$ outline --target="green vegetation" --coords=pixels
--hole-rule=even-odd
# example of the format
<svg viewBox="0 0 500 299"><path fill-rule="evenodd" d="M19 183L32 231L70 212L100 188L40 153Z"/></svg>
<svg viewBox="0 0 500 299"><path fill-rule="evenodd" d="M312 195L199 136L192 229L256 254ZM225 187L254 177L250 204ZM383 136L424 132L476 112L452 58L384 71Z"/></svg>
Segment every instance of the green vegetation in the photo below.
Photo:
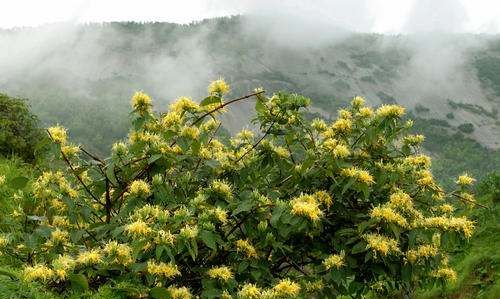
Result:
<svg viewBox="0 0 500 299"><path fill-rule="evenodd" d="M458 273L458 278L456 283L443 287L436 287L432 290L420 293L416 298L425 299L449 298L458 299L475 298L494 299L500 297L500 254L499 250L500 246L500 223L496 220L500 219L500 173L492 173L478 184L478 193L482 197L477 201L488 208L469 210L465 209L462 213L477 221L478 228L474 235L466 246L456 248L454 253L451 258L450 262L454 266Z"/></svg>
<svg viewBox="0 0 500 299"><path fill-rule="evenodd" d="M24 99L10 97L0 93L0 156L8 157L13 156L18 156L26 160L31 161L35 159L35 155L44 136L38 128L38 121L36 117L31 114L27 101Z"/></svg>

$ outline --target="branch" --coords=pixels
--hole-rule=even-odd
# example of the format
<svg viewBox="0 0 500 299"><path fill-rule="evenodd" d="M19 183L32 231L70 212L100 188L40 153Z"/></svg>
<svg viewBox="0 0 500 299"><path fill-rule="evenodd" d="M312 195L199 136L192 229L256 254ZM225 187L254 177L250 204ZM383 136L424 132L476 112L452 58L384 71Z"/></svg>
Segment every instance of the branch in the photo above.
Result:
<svg viewBox="0 0 500 299"><path fill-rule="evenodd" d="M275 118L264 134L252 147L248 150L239 158L235 161L237 163L243 159L248 153L252 151L261 143L263 139L268 136L272 128L276 122L276 120Z"/></svg>
<svg viewBox="0 0 500 299"><path fill-rule="evenodd" d="M234 99L222 104L207 112L195 120L191 125L195 125L205 117L223 108L228 105L251 97L254 96L261 94L265 92L264 90L257 92L238 98Z"/></svg>
<svg viewBox="0 0 500 299"><path fill-rule="evenodd" d="M77 173L77 172L72 165L69 160L63 152L61 149L60 152L65 162L67 163L74 175L84 188L91 197L98 203L104 206L104 205L90 190ZM47 131L47 132L49 136L52 140L54 140L52 136L48 130Z"/></svg>

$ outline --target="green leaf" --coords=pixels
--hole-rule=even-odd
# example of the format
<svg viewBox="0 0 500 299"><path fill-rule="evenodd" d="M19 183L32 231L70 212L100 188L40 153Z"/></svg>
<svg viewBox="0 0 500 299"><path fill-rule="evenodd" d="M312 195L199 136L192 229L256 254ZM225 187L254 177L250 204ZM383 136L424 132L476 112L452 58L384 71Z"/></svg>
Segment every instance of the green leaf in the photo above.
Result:
<svg viewBox="0 0 500 299"><path fill-rule="evenodd" d="M72 288L82 291L84 291L88 290L89 287L87 279L83 274L71 274L69 277L69 279L71 283Z"/></svg>
<svg viewBox="0 0 500 299"><path fill-rule="evenodd" d="M256 109L257 113L261 114L265 112L266 111L266 107L262 100L258 97L257 98L255 106L255 111Z"/></svg>
<svg viewBox="0 0 500 299"><path fill-rule="evenodd" d="M200 106L205 106L213 104L222 104L222 99L220 97L216 96L209 96L205 98L205 99L201 101Z"/></svg>
<svg viewBox="0 0 500 299"><path fill-rule="evenodd" d="M167 289L165 288L159 287L155 287L150 290L150 294L152 298L159 299L165 299L170 298L170 295Z"/></svg>
<svg viewBox="0 0 500 299"><path fill-rule="evenodd" d="M217 247L216 242L216 238L214 233L209 231L203 230L202 232L201 230L200 237L202 241L203 241L205 245L211 249L215 250Z"/></svg>
<svg viewBox="0 0 500 299"><path fill-rule="evenodd" d="M360 253L366 251L366 245L364 241L360 241L356 245L355 244L351 250L351 254L355 254Z"/></svg>
<svg viewBox="0 0 500 299"><path fill-rule="evenodd" d="M114 173L114 163L110 163L107 167L105 172L107 177L110 181L110 182L116 186L118 186L119 185Z"/></svg>
<svg viewBox="0 0 500 299"><path fill-rule="evenodd" d="M12 189L21 189L25 187L29 180L28 178L21 176L20 176L10 180L8 184Z"/></svg>

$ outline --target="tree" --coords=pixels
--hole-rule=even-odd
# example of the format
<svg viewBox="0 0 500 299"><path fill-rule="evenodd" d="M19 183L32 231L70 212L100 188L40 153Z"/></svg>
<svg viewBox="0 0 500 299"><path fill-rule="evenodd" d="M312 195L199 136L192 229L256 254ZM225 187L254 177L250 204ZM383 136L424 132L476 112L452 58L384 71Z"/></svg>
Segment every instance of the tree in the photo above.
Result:
<svg viewBox="0 0 500 299"><path fill-rule="evenodd" d="M35 154L37 146L44 136L38 126L38 118L30 112L29 107L25 99L11 97L0 93L0 155L7 156L16 155L27 161L31 161L35 159Z"/></svg>
<svg viewBox="0 0 500 299"><path fill-rule="evenodd" d="M229 88L222 79L210 84L208 97L198 103L184 96L171 105L169 112L158 114L152 113L152 99L140 91L132 97L133 128L127 141L115 143L110 158L102 159L69 142L64 128L58 126L47 129L67 169L44 172L33 185L36 202L24 205L22 216L29 222L24 232L4 232L3 253L16 255L24 261L23 280L39 281L52 290L82 290L108 285L131 296L150 296L154 298L191 298L194 294L206 298L288 298L347 294L356 297L368 294L378 295L400 290L410 293L416 286L435 281L455 280L456 274L447 264L446 250L462 237L470 238L475 224L466 218L454 216L455 199L469 204L474 202L470 187L474 180L465 174L458 178L458 189L447 195L435 182L430 171L430 158L419 153L418 147L424 136L407 134L412 123L401 120L406 110L398 105L384 105L375 110L365 106L363 98L355 97L350 107L339 111L339 117L331 125L320 119L306 121L303 114L311 100L300 95L279 93L267 98L263 90L229 101L223 99ZM225 144L219 140L217 133L222 126L217 117L229 104L256 97L256 122L262 133L243 130Z"/></svg>

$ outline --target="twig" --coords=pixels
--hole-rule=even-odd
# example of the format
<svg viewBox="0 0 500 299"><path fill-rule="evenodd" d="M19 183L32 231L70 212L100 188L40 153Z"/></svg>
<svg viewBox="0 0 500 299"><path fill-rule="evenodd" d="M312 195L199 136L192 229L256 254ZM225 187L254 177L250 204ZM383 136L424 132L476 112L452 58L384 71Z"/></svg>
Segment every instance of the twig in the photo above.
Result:
<svg viewBox="0 0 500 299"><path fill-rule="evenodd" d="M91 197L98 203L104 206L104 205L90 190L77 173L73 166L70 162L69 160L63 152L61 149L60 152L64 160L68 165L72 171L74 175L84 188ZM52 140L54 140L52 136L48 130L47 131L47 132L49 136Z"/></svg>
<svg viewBox="0 0 500 299"><path fill-rule="evenodd" d="M195 120L191 125L195 125L205 117L223 108L228 105L233 103L239 101L261 94L265 92L264 90L257 92L231 100L218 106L211 110L207 112Z"/></svg>

